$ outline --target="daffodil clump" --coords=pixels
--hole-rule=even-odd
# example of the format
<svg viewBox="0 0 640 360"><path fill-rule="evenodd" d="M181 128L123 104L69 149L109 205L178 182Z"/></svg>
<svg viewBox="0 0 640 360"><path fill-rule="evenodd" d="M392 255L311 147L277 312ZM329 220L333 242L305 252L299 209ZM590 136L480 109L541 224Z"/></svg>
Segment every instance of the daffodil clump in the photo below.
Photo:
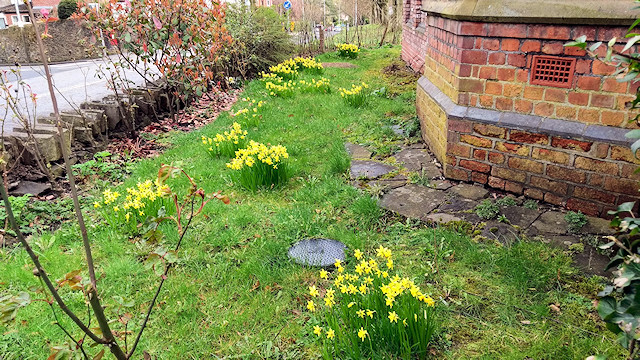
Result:
<svg viewBox="0 0 640 360"><path fill-rule="evenodd" d="M227 163L227 167L237 172L236 180L245 188L254 191L260 188L272 188L285 183L289 177L289 170L287 164L287 160L289 156L285 147L281 145L269 146L250 140L248 148L236 150L236 157Z"/></svg>
<svg viewBox="0 0 640 360"><path fill-rule="evenodd" d="M269 67L269 71L273 74L280 78L284 80L292 80L297 78L299 74L295 62L285 62Z"/></svg>
<svg viewBox="0 0 640 360"><path fill-rule="evenodd" d="M310 57L295 57L284 62L284 63L295 64L296 69L304 71L313 74L321 74L324 72L324 68L322 64L315 59Z"/></svg>
<svg viewBox="0 0 640 360"><path fill-rule="evenodd" d="M225 131L221 134L219 133L212 138L202 136L202 144L206 147L209 154L213 157L218 157L222 156L229 157L233 157L236 151L246 146L247 140L247 131L242 129L241 125L235 121L229 131Z"/></svg>
<svg viewBox="0 0 640 360"><path fill-rule="evenodd" d="M359 54L360 50L357 45L353 44L343 43L345 44L337 44L338 55L341 57L349 58L353 59L357 58L358 54Z"/></svg>
<svg viewBox="0 0 640 360"><path fill-rule="evenodd" d="M155 216L164 204L164 200L172 193L168 185L162 184L158 181L147 180L143 182L140 182L135 186L127 188L125 194L120 194L119 192L108 189L103 192L101 200L94 202L94 208L98 209L110 225L115 226L123 226L129 230L134 230L149 216Z"/></svg>
<svg viewBox="0 0 640 360"><path fill-rule="evenodd" d="M373 358L382 353L393 353L404 358L426 358L428 354L428 346L435 328L435 301L421 290L411 279L394 274L394 264L391 250L380 245L375 256L368 258L359 250L354 250L354 256L357 261L353 273L340 261L336 259L334 272L320 271L321 286L313 285L309 287L309 299L306 306L310 314L310 324L317 339L322 346L324 358L350 358L354 359Z"/></svg>
<svg viewBox="0 0 640 360"><path fill-rule="evenodd" d="M265 86L271 96L276 96L285 98L292 97L295 92L297 83L295 81L290 80L286 81L282 81L278 82L266 81Z"/></svg>
<svg viewBox="0 0 640 360"><path fill-rule="evenodd" d="M344 101L349 105L355 107L361 107L365 105L367 101L370 94L369 87L366 83L362 82L361 85L357 85L353 84L350 90L342 88L339 89L340 94Z"/></svg>
<svg viewBox="0 0 640 360"><path fill-rule="evenodd" d="M299 80L298 84L302 92L328 93L332 92L331 91L330 84L330 80L323 77L319 80L313 79L311 81Z"/></svg>
<svg viewBox="0 0 640 360"><path fill-rule="evenodd" d="M231 113L231 115L237 122L243 126L248 127L257 127L262 119L262 111L267 102L261 100L257 101L248 97L242 99L242 101L246 102L246 108L243 108L234 113ZM232 154L228 156L233 156L233 152Z"/></svg>

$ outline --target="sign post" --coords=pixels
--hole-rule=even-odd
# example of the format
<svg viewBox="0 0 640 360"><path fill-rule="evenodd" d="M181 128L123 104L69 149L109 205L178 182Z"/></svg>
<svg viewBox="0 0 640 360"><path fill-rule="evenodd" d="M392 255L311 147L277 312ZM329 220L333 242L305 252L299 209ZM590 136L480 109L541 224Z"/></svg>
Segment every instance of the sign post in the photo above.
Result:
<svg viewBox="0 0 640 360"><path fill-rule="evenodd" d="M292 4L290 0L286 0L283 4L283 6L287 14L287 27L286 25L285 30L288 28L290 28L290 19L289 21L290 10L292 6Z"/></svg>

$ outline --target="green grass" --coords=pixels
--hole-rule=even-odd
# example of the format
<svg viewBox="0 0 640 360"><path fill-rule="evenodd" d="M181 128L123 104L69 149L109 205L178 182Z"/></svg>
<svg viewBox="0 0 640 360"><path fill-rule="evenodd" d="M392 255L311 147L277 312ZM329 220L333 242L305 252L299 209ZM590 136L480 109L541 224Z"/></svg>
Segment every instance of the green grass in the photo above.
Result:
<svg viewBox="0 0 640 360"><path fill-rule="evenodd" d="M120 189L154 176L162 163L182 162L185 169L207 192L220 190L231 197L232 204L210 203L206 208L207 218L201 217L189 232L180 254L180 261L170 275L137 354L145 350L157 359L205 359L209 358L284 359L319 358L320 352L306 323L306 287L318 281L318 270L300 267L286 257L287 248L302 237L326 237L338 239L354 249L372 250L382 243L394 251L398 271L410 277L438 301L440 326L433 343L434 358L459 359L582 359L593 354L604 354L621 359L621 352L599 320L590 303L602 281L580 276L565 254L542 243L521 241L507 248L493 243L474 243L468 235L441 228L434 230L384 213L370 196L350 186L343 174L349 163L342 148L345 140L368 144L379 154L387 153L404 141L389 131L386 125L415 123L415 82L397 83L395 76L381 76L379 71L399 58L400 48L394 48L362 51L354 69L327 69L324 76L330 79L334 89L365 81L374 89L384 86L395 89L393 98L374 97L365 108L355 109L342 103L336 90L331 94L298 94L292 99L268 98L269 103L259 127L249 133L250 138L264 143L281 144L287 147L294 176L282 189L252 193L232 183L231 171L225 167L226 159L212 159L201 144L201 136L212 136L229 127L234 120L225 113L202 130L170 136L171 148L157 158L138 162ZM118 231L96 220L89 221L100 290L110 315L117 310L116 295L135 302L130 310L137 321L155 289L157 278L140 263L145 249ZM19 311L16 321L0 332L0 356L4 359L42 359L49 355L48 340L54 345L66 341L45 304L38 301ZM84 265L78 229L66 223L57 233L53 247L40 249L41 259L54 279ZM13 293L38 285L23 249L15 248L0 253L0 293ZM267 98L263 83L256 81L249 83L243 95L258 99ZM64 297L81 314L84 306L80 295L63 291ZM322 61L340 61L333 53L321 56ZM557 303L562 311L556 315L548 306ZM65 320L66 328L79 333ZM136 331L135 320L128 329Z"/></svg>

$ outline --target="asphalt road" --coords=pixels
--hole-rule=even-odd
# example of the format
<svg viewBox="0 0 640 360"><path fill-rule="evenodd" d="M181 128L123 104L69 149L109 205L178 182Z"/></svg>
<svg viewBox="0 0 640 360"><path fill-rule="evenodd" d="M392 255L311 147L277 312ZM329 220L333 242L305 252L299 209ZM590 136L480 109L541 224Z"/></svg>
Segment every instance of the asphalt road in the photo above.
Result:
<svg viewBox="0 0 640 360"><path fill-rule="evenodd" d="M98 100L112 93L107 87L107 82L104 78L100 79L97 74L110 72L103 58L70 63L56 64L50 66L58 104L60 111L71 110L78 107L82 102L90 100ZM22 81L31 88L37 99L35 110L36 116L47 116L54 111L43 67L37 66L21 66L20 71ZM22 111L33 113L33 105L30 99L25 100L23 96L23 85L19 84L17 76L9 71L8 77L14 89L18 89ZM20 126L11 111L5 116L6 101L0 98L0 116L4 117L4 125L5 134L10 134L14 126ZM126 70L125 74L128 79L139 85L143 82L141 77L133 70ZM0 71L5 70L17 69L18 67L0 66Z"/></svg>

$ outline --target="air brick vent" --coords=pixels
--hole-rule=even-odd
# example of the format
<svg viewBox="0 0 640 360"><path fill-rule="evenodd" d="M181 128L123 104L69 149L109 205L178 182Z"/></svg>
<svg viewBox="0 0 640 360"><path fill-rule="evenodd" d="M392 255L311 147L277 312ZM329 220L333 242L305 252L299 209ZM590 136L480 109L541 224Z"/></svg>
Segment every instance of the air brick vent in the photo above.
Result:
<svg viewBox="0 0 640 360"><path fill-rule="evenodd" d="M572 88L576 59L572 58L566 58L550 56L535 55L533 58L531 72L531 84L548 86L566 88Z"/></svg>

